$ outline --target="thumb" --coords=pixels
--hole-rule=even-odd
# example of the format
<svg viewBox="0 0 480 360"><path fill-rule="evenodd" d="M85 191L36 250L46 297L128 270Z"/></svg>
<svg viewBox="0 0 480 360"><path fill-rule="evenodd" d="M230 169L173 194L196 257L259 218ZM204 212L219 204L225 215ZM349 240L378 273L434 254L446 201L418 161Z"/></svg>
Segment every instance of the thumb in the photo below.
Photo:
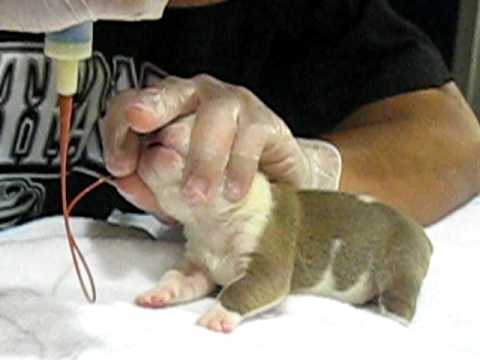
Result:
<svg viewBox="0 0 480 360"><path fill-rule="evenodd" d="M117 179L113 181L119 194L123 196L130 203L148 213L150 213L158 217L160 221L166 224L172 224L176 222L173 218L166 214L164 210L159 206L153 193L138 175L134 174L123 178Z"/></svg>

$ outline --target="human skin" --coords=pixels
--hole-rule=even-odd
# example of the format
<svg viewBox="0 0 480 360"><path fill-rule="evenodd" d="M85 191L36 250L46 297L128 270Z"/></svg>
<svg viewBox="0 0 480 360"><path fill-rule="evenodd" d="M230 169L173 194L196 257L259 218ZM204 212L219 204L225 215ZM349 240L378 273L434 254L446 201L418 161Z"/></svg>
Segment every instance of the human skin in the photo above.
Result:
<svg viewBox="0 0 480 360"><path fill-rule="evenodd" d="M371 194L383 202L401 210L426 226L439 220L480 192L480 127L477 119L456 85L452 82L440 88L412 92L390 98L367 105L358 110L345 119L333 133L319 136L337 145L342 155L343 169L340 190L350 192Z"/></svg>
<svg viewBox="0 0 480 360"><path fill-rule="evenodd" d="M345 192L368 193L381 201L406 213L424 225L429 225L441 219L480 192L480 127L475 115L454 82L450 82L442 87L409 92L368 104L353 112L329 134L317 134L318 139L329 141L337 147L341 154L343 164L340 190ZM149 211L158 212L157 205L152 203L150 191L133 176L123 176L118 188L137 205ZM221 2L223 0L170 0L169 7L201 6ZM137 132L144 126L151 127L150 114L136 111L126 115L136 118ZM236 173L246 179L249 172L254 173L256 167L240 171L230 171L230 178L234 180ZM217 125L210 133L219 135L223 130ZM122 171L122 175L134 175L134 168ZM117 150L106 148L107 159ZM226 172L218 172L212 178L220 179ZM203 147L202 143L193 139L197 147ZM207 169L200 160L199 169ZM290 177L300 177L294 174L290 173ZM277 181L283 179L273 176ZM304 170L299 167L295 172ZM113 165L114 173L118 169Z"/></svg>
<svg viewBox="0 0 480 360"><path fill-rule="evenodd" d="M364 106L347 117L335 130L328 134L319 134L317 138L326 140L336 145L341 154L343 162L340 191L357 193L368 193L381 201L402 211L424 225L429 225L439 220L477 194L480 189L480 129L477 118L453 82L439 88L416 91L392 97ZM134 203L150 212L158 213L157 205L153 203L151 193L135 176L137 154L129 146L136 133L130 130L118 136L118 124L111 124L108 134L117 134L116 144L122 144L121 149L106 145L105 157L110 170L120 176L119 189ZM124 111L131 124L135 123L135 131L151 130L158 118L150 112L137 108L133 111L125 111L126 104L121 101L114 112L115 118ZM197 150L212 143L210 139L225 139L226 121L217 121L208 131L209 136L193 132L191 139L176 139L182 142L194 141ZM220 181L228 171L225 167L222 171L212 170L212 161L197 158L191 172L195 177L195 171L203 172L202 176L210 176ZM305 169L300 166L295 169L280 169L291 178L300 178ZM237 173L244 180L246 171L256 172L256 167L237 172L229 169L227 176L234 179ZM262 168L278 181L283 181L278 171L279 167ZM162 126L175 118L162 120ZM228 145L221 151L230 152ZM111 161L115 156L122 161ZM222 145L216 142L216 146L220 149Z"/></svg>

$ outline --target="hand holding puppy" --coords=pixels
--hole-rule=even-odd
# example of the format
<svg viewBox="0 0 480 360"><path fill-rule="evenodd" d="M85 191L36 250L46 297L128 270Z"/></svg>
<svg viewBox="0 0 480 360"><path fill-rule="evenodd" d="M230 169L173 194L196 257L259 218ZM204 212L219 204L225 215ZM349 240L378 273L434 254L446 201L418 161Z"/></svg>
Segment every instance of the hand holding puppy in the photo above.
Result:
<svg viewBox="0 0 480 360"><path fill-rule="evenodd" d="M104 122L103 137L107 169L115 176L121 179L118 183L120 191L140 208L150 209L151 193L137 174L138 163L145 149L145 135L163 131L178 118L192 114L196 117L192 130L183 132L188 138L175 131L170 131L170 136L163 136L164 145L173 148L187 148L183 192L187 201L193 206L208 202L217 192L220 186L224 184L225 194L230 201L237 201L243 198L248 191L258 169L265 173L270 181L286 183L302 189L310 188L334 190L338 189L341 167L340 155L334 146L324 141L296 139L283 120L258 99L254 94L245 88L225 83L206 75L202 75L189 79L168 77L154 86L144 90L129 90L114 98Z"/></svg>

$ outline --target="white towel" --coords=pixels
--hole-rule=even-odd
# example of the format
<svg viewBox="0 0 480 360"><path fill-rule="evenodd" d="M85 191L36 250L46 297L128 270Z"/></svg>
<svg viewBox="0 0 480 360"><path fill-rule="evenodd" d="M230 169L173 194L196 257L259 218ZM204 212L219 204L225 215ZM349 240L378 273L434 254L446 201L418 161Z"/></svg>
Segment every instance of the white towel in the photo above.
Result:
<svg viewBox="0 0 480 360"><path fill-rule="evenodd" d="M84 300L73 269L61 218L56 217L40 220L0 233L0 359L130 359L134 358L179 359L267 359L271 358L312 359L412 359L421 358L480 359L480 226L480 198L476 198L439 223L427 229L435 248L429 272L420 295L415 320L408 328L369 310L314 296L292 296L279 309L246 322L230 335L212 333L195 325L195 320L213 304L212 298L193 303L160 310L146 310L131 303L136 295L154 285L161 275L178 257L184 245L178 229L167 229L148 216L117 217L115 221L143 227L160 240L153 240L142 231L124 226L115 226L87 219L73 219L73 231L95 277L98 296L97 304L89 305Z"/></svg>

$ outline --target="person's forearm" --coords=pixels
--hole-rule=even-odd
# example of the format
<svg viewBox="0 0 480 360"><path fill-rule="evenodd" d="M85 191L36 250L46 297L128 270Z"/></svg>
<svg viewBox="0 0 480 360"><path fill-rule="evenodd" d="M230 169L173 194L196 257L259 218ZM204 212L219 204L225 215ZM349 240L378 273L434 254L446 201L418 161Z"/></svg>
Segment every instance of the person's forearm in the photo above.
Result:
<svg viewBox="0 0 480 360"><path fill-rule="evenodd" d="M435 222L479 192L480 188L480 132L478 124L473 114L465 104L453 94L446 94L442 91L420 93L418 98L411 95L382 104L379 108L366 109L358 114L359 117L371 115L380 119L368 124L362 124L335 132L324 137L338 147L342 156L343 166L340 191L370 194L380 200L412 216L425 225Z"/></svg>

